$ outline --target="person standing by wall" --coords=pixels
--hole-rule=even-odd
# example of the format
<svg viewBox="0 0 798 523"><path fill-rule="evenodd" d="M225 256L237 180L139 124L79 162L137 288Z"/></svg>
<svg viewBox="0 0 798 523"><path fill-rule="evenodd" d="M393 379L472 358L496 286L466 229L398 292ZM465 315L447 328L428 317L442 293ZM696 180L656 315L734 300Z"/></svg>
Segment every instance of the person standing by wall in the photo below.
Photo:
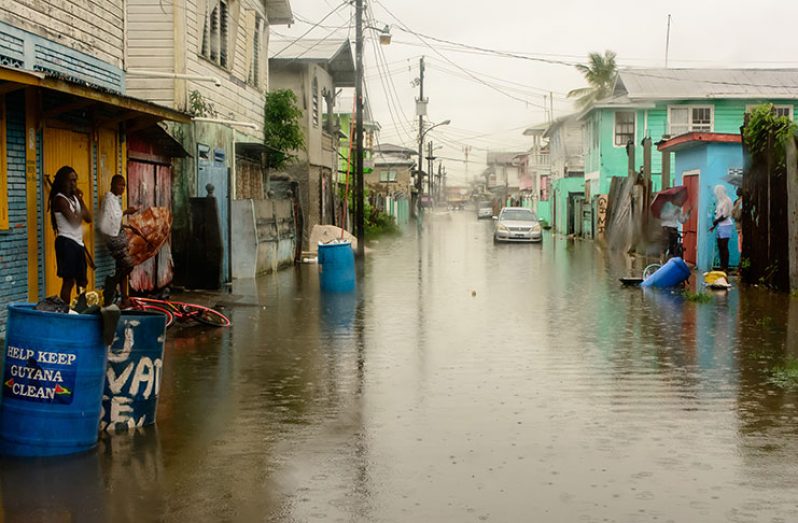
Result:
<svg viewBox="0 0 798 523"><path fill-rule="evenodd" d="M60 296L65 303L69 305L73 287L77 284L78 288L84 288L88 285L87 272L87 254L83 239L82 222L91 223L92 218L83 200L83 195L77 184L77 174L74 169L69 166L63 166L56 173L51 189L48 202L52 226L56 234L55 249L57 268L57 274L62 280Z"/></svg>
<svg viewBox="0 0 798 523"><path fill-rule="evenodd" d="M715 201L715 207L713 224L708 231L712 232L717 228L716 236L719 254L721 271L728 271L729 255L728 243L734 231L734 227L731 217L734 205L732 201L728 196L725 189L721 184L714 187Z"/></svg>
<svg viewBox="0 0 798 523"><path fill-rule="evenodd" d="M99 229L106 243L108 249L115 261L115 272L106 279L104 289L104 301L106 306L112 303L118 285L122 301L122 307L128 306L128 298L127 279L134 266L128 254L128 238L124 230L126 226L122 223L123 217L138 212L137 207L129 207L123 211L121 199L126 187L126 179L120 175L114 175L111 181L111 190L104 196L101 206L101 212L99 222Z"/></svg>
<svg viewBox="0 0 798 523"><path fill-rule="evenodd" d="M679 227L688 220L691 210L683 211L682 208L669 201L664 203L660 212L660 217L664 243L668 257L683 257L683 250L679 241Z"/></svg>

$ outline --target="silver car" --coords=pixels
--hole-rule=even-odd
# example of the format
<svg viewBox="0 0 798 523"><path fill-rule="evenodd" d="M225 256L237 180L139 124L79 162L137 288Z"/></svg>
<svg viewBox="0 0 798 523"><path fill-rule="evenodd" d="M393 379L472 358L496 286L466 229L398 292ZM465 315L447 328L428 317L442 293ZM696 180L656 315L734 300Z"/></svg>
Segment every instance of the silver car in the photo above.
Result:
<svg viewBox="0 0 798 523"><path fill-rule="evenodd" d="M494 236L494 242L506 241L511 242L540 242L542 239L542 230L536 215L532 210L521 207L506 207L501 210L499 216L494 216L495 223Z"/></svg>

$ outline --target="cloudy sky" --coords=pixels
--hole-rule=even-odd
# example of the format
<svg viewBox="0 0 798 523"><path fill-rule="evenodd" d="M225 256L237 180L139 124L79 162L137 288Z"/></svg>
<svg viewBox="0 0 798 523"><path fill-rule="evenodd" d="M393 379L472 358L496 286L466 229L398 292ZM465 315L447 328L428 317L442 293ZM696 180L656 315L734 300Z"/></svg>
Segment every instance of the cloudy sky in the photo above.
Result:
<svg viewBox="0 0 798 523"><path fill-rule="evenodd" d="M486 150L519 151L529 149L529 140L522 135L524 127L545 121L544 98L553 92L554 118L575 111L567 91L586 85L571 64L584 62L589 51L615 50L621 67L664 67L667 20L671 14L669 67L798 67L796 45L791 41L798 12L798 1L764 0L754 3L737 0L672 0L668 2L568 0L545 2L510 0L366 0L370 25L391 27L392 44L379 47L374 30L368 30L365 46L366 90L375 116L382 128L379 141L416 147L417 125L415 110L419 57L426 56L425 97L429 98L428 118L433 122L451 119L451 125L438 127L428 134L440 149L435 151L455 180L473 176L484 170ZM292 26L273 26L272 39L297 38L323 19L306 37L311 38L349 37L354 40L354 8L337 0L290 0L297 22ZM512 58L452 45L461 44L526 57Z"/></svg>

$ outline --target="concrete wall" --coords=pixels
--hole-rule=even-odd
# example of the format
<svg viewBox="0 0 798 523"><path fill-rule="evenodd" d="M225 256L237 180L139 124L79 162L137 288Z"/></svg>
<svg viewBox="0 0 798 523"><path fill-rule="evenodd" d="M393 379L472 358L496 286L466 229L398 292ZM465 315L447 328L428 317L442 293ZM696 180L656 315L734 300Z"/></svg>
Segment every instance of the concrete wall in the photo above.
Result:
<svg viewBox="0 0 798 523"><path fill-rule="evenodd" d="M232 269L234 278L253 278L258 274L272 272L294 263L295 243L296 238L293 211L293 204L291 200L235 200L232 205L232 227L235 232L232 241Z"/></svg>
<svg viewBox="0 0 798 523"><path fill-rule="evenodd" d="M387 195L395 193L410 194L411 181L412 179L409 165L375 165L373 171L364 175L364 182L369 189L379 194ZM396 172L396 182L387 183L387 182L379 182L381 173L391 171Z"/></svg>
<svg viewBox="0 0 798 523"><path fill-rule="evenodd" d="M294 63L287 65L278 61L271 64L270 90L287 89L292 90L296 95L299 107L303 114L300 123L305 140L305 150L298 152L298 162L307 161L312 165L326 166L332 169L336 167L338 163L333 158L332 154L325 154L322 147L323 117L326 112L325 100L322 94L324 90L333 91L334 85L331 77L325 69L315 64L300 64ZM313 93L312 88L314 76L318 82L319 123L314 125L312 108L313 102Z"/></svg>

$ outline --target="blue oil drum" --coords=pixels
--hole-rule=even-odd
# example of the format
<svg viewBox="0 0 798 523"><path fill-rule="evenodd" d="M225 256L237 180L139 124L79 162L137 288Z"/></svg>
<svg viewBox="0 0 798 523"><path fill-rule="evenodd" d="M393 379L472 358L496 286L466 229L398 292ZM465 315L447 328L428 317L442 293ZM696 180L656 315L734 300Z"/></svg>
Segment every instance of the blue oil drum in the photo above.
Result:
<svg viewBox="0 0 798 523"><path fill-rule="evenodd" d="M103 412L99 429L114 432L154 424L156 420L156 412L161 383L164 346L166 331L166 316L156 312L122 311L115 337L108 351L108 365L102 402Z"/></svg>
<svg viewBox="0 0 798 523"><path fill-rule="evenodd" d="M4 362L2 390L3 401L0 407L0 453L17 456L49 456L75 453L91 449L97 444L103 386L105 379L106 349L101 337L102 321L98 314L81 315L36 311L33 304L9 304L8 309L7 336L4 351Z"/></svg>
<svg viewBox="0 0 798 523"><path fill-rule="evenodd" d="M677 257L672 258L649 277L641 283L641 287L646 287L665 288L677 286L688 280L691 273L690 269L681 257Z"/></svg>
<svg viewBox="0 0 798 523"><path fill-rule="evenodd" d="M322 291L333 292L349 292L355 290L355 269L354 254L351 246L351 242L338 242L340 243L319 244L318 249L318 259L320 274L320 283Z"/></svg>

